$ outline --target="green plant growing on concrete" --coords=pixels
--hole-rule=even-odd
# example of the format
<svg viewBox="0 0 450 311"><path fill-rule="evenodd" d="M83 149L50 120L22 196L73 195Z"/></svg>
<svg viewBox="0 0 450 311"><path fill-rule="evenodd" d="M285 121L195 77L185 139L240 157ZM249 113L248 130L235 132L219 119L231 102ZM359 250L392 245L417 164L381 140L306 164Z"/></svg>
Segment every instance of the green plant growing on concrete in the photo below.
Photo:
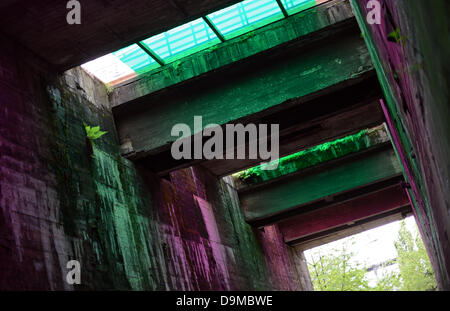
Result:
<svg viewBox="0 0 450 311"><path fill-rule="evenodd" d="M390 32L387 37L388 41L404 44L406 42L406 38L405 37L401 35L400 29L397 27L394 31Z"/></svg>
<svg viewBox="0 0 450 311"><path fill-rule="evenodd" d="M87 138L89 139L91 143L94 143L94 141L106 134L107 134L107 131L101 131L99 126L92 127L84 123L85 130Z"/></svg>
<svg viewBox="0 0 450 311"><path fill-rule="evenodd" d="M366 149L372 146L373 142L383 139L378 137L380 131L364 129L355 134L318 145L284 157L279 160L279 167L275 170L263 170L261 165L253 167L235 174L235 177L246 183L255 183L264 181L284 175L316 165Z"/></svg>
<svg viewBox="0 0 450 311"><path fill-rule="evenodd" d="M105 86L107 95L111 95L109 94L113 93L114 89L114 86L109 83L105 83Z"/></svg>

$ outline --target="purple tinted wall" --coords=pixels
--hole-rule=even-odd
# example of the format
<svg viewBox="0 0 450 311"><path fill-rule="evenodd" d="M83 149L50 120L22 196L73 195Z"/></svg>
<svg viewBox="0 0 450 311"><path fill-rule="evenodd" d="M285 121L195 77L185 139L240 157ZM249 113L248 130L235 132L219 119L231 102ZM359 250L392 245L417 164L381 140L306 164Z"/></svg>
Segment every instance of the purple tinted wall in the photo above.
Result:
<svg viewBox="0 0 450 311"><path fill-rule="evenodd" d="M43 62L6 39L0 38L0 170L0 289L37 289L41 290L88 289L200 290L311 289L308 273L301 254L286 246L276 228L268 228L265 232L255 231L245 223L231 179L218 180L203 169L194 167L172 173L168 180L158 178L143 168L138 168L120 156L112 115L108 107L106 88L78 68L57 77ZM81 285L68 285L65 281L67 260L75 259L81 262ZM92 146L86 138L83 121L109 132Z"/></svg>
<svg viewBox="0 0 450 311"><path fill-rule="evenodd" d="M449 2L445 0L427 1L413 0L409 1L379 0L381 11L381 24L368 25L366 17L373 7L368 8L369 0L351 0L364 35L386 97L386 104L389 120L397 133L393 133L402 149L400 151L408 180L411 184L411 190L416 202L417 221L421 227L441 289L450 289L450 240L449 236L450 220L450 124L448 120L450 116L449 94L450 88L448 77L450 70L450 32L448 16L450 11Z"/></svg>

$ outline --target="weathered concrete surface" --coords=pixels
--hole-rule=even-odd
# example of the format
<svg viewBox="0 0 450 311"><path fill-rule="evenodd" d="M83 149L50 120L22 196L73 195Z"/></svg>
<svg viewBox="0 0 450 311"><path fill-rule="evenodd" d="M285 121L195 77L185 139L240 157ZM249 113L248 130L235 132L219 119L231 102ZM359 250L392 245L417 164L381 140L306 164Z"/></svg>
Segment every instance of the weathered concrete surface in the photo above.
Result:
<svg viewBox="0 0 450 311"><path fill-rule="evenodd" d="M424 1L417 0L405 1L381 0L383 9L381 25L368 25L366 21L367 9L367 0L352 0L353 7L365 38L386 97L388 109L406 157L405 175L414 188L413 195L417 203L415 208L417 221L420 225L438 280L438 284L441 289L450 289L450 241L449 237L450 219L450 134L450 125L448 121L450 116L449 96L450 86L448 82L450 69L450 40L449 27L450 5L446 0ZM393 32L398 35L396 40Z"/></svg>
<svg viewBox="0 0 450 311"><path fill-rule="evenodd" d="M115 86L110 98L113 106L117 106L134 100L152 93L220 68L275 47L296 41L303 41L308 44L313 40L317 40L330 32L330 28L336 27L339 23L353 21L354 18L349 1L333 0L276 22L246 34L227 41L221 44L196 53L137 77Z"/></svg>
<svg viewBox="0 0 450 311"><path fill-rule="evenodd" d="M239 191L239 195L247 222L253 223L296 209L300 210L308 204L323 200L327 200L353 190L401 175L401 167L392 148L383 148L350 155L328 163L304 169L292 175L265 183L249 188L245 188Z"/></svg>
<svg viewBox="0 0 450 311"><path fill-rule="evenodd" d="M295 264L301 264L295 251L284 245L276 225L264 232L254 230L245 223L231 180L218 180L199 167L171 173L169 181L160 179L120 156L112 113L107 109L106 88L80 70L73 70L57 78L43 62L7 39L0 37L0 69L0 289L190 289L309 289L308 275L300 275ZM70 286L66 282L66 263L70 258L81 262L81 285ZM83 122L98 126L109 133L91 145L86 138Z"/></svg>
<svg viewBox="0 0 450 311"><path fill-rule="evenodd" d="M358 131L376 126L384 122L385 118L379 100L382 95L376 77L370 72L357 79L353 80L349 83L338 84L324 91L290 101L285 105L279 105L284 108L277 111L277 107L249 116L249 120L240 120L244 124L250 122L257 125L262 124L279 124L279 156L283 157L303 149L332 140L344 137ZM218 177L223 177L260 164L261 159L241 159L183 160L176 160L172 157L170 149L164 149L156 154L140 160L143 165L160 176L164 176L174 170L200 164L214 175ZM226 136L223 140L223 146L226 146ZM242 146L234 146L234 152L236 155L236 149ZM248 150L248 139L245 143Z"/></svg>
<svg viewBox="0 0 450 311"><path fill-rule="evenodd" d="M258 120L254 120L255 124L280 124L279 139L279 156L283 157L322 143L347 136L358 131L382 124L385 119L379 101L381 94L376 77L370 77L352 85L348 85L337 91L332 91L312 99L302 98L297 105L262 117ZM212 159L200 164L216 176L226 176L260 164L262 160L256 159L236 159L232 160Z"/></svg>
<svg viewBox="0 0 450 311"><path fill-rule="evenodd" d="M66 15L70 12L66 7L68 1L50 0L36 2L25 0L9 0L0 2L0 10L2 14L0 21L1 32L11 37L60 70L66 70L149 37L185 23L240 1L237 0L197 0L193 1L141 0L123 0L101 1L97 0L81 1L81 25L69 25L66 20Z"/></svg>
<svg viewBox="0 0 450 311"><path fill-rule="evenodd" d="M178 123L185 123L193 129L194 116L203 116L203 127L210 123L223 124L237 122L244 118L256 117L257 113L269 114L269 110L279 111L292 105L292 101L338 85L344 86L354 80L358 80L373 69L366 47L357 29L351 27L338 37L328 38L306 50L290 49L282 53L260 59L255 63L243 64L190 83L141 99L137 102L119 106L114 110L116 123L121 141L133 150L128 156L134 159L142 158L170 149L170 144L177 139L171 136L171 128ZM297 103L302 104L300 99Z"/></svg>

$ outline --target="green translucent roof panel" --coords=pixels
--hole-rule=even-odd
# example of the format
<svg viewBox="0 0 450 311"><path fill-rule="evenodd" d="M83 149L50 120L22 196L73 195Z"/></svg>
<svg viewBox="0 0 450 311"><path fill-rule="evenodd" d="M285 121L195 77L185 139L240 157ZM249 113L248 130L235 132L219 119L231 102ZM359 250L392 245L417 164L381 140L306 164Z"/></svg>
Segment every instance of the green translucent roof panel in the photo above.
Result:
<svg viewBox="0 0 450 311"><path fill-rule="evenodd" d="M129 46L113 53L112 54L120 59L124 63L137 73L142 73L142 72L153 68L159 66L153 58L152 58L143 50L136 44L133 44Z"/></svg>
<svg viewBox="0 0 450 311"><path fill-rule="evenodd" d="M318 3L322 2L323 1L311 0L282 0L282 3L285 8L288 12L290 14L292 14L309 8L314 6Z"/></svg>
<svg viewBox="0 0 450 311"><path fill-rule="evenodd" d="M156 55L163 59L167 63L183 57L221 42L214 32L203 19L199 18L193 21L147 39L141 42L145 45ZM208 17L217 30L227 39L235 37L283 18L284 16L276 0L246 0L208 15ZM84 68L98 77L103 81L117 83L123 80L161 66L155 60L136 44L134 44L120 50L84 64ZM306 9L326 1L321 0L281 0L282 4L290 15Z"/></svg>
<svg viewBox="0 0 450 311"><path fill-rule="evenodd" d="M211 29L202 18L198 19L165 32L142 41L146 45L164 60L171 58L176 55L179 56L185 56L187 52L192 53L216 43L220 42L220 41Z"/></svg>
<svg viewBox="0 0 450 311"><path fill-rule="evenodd" d="M275 0L246 0L216 12L208 15L208 16L220 32L227 38L237 36L243 33L268 24L276 20L282 19L284 17L280 8Z"/></svg>

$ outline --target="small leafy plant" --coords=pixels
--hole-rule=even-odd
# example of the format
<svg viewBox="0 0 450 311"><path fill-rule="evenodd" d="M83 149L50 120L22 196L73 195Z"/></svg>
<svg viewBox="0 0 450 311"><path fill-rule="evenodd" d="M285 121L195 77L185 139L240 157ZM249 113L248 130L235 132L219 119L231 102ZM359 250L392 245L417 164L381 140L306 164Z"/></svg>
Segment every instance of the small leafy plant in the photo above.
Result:
<svg viewBox="0 0 450 311"><path fill-rule="evenodd" d="M86 133L87 138L92 142L97 139L101 137L107 133L107 131L101 131L99 126L92 127L84 123L84 125Z"/></svg>
<svg viewBox="0 0 450 311"><path fill-rule="evenodd" d="M106 89L107 95L111 95L109 94L113 93L114 89L114 86L113 85L109 83L105 83L105 87Z"/></svg>
<svg viewBox="0 0 450 311"><path fill-rule="evenodd" d="M404 44L406 40L406 38L405 37L401 35L400 29L397 27L394 31L390 32L387 37L389 42L390 41L392 42Z"/></svg>

